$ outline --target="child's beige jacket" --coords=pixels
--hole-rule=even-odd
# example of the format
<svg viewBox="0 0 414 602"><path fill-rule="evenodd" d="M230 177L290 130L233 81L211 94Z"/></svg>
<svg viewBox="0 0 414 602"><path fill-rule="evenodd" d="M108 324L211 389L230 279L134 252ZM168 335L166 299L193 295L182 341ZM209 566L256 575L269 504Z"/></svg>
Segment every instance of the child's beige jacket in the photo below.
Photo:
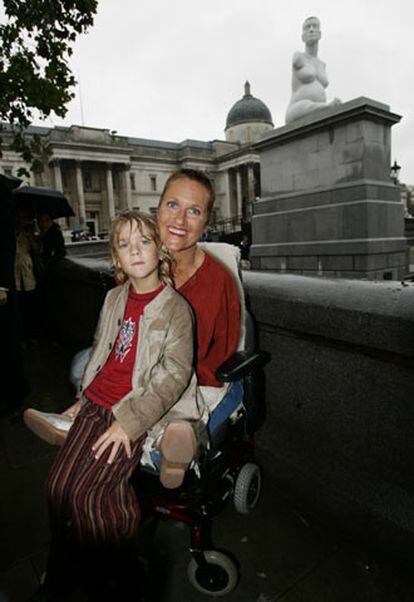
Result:
<svg viewBox="0 0 414 602"><path fill-rule="evenodd" d="M145 308L139 324L136 356L132 376L132 390L112 407L112 412L133 442L163 418L162 422L184 419L197 421L202 416L204 405L197 400L196 377L193 368L193 317L188 303L171 287L167 285ZM129 281L110 290L105 299L95 333L94 346L82 380L81 392L87 388L104 365L116 341L123 320L130 284Z"/></svg>

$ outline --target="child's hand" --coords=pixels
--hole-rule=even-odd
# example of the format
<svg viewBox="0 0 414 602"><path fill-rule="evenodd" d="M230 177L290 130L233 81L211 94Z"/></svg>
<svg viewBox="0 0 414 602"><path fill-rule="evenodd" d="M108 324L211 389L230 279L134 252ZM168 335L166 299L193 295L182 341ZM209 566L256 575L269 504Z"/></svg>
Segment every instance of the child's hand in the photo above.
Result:
<svg viewBox="0 0 414 602"><path fill-rule="evenodd" d="M62 413L63 415L67 415L74 420L79 412L80 410L81 405L80 401L77 401L63 412Z"/></svg>
<svg viewBox="0 0 414 602"><path fill-rule="evenodd" d="M122 444L129 459L131 456L131 448L130 441L128 436L119 422L116 419L109 428L105 432L95 443L92 447L92 449L95 453L95 459L99 459L108 446L112 445L112 449L107 461L108 465L112 463L121 445Z"/></svg>

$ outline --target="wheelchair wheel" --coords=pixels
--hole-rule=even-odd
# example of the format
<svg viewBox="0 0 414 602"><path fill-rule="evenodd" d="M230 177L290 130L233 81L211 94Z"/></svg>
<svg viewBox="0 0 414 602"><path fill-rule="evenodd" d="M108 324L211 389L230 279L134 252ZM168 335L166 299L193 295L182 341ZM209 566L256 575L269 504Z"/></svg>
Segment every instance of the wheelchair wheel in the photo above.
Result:
<svg viewBox="0 0 414 602"><path fill-rule="evenodd" d="M238 570L231 558L222 552L215 550L208 550L203 552L206 562L204 566L199 566L194 558L190 561L187 569L187 573L190 583L199 591L204 594L212 596L223 596L234 590L238 582Z"/></svg>
<svg viewBox="0 0 414 602"><path fill-rule="evenodd" d="M260 495L262 478L261 475L261 471L258 465L253 463L248 463L243 465L236 479L233 496L234 496L234 504L236 511L242 514L248 514L256 505Z"/></svg>

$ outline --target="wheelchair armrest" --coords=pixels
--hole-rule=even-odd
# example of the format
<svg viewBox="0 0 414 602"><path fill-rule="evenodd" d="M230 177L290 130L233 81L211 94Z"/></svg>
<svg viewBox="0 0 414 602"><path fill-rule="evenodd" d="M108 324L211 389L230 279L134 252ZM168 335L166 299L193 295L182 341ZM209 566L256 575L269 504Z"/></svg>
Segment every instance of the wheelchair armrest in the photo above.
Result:
<svg viewBox="0 0 414 602"><path fill-rule="evenodd" d="M259 352L247 351L239 351L235 353L218 368L216 372L216 378L222 382L233 382L239 380L250 373L255 369L263 366L270 361L270 354L267 352L257 351Z"/></svg>

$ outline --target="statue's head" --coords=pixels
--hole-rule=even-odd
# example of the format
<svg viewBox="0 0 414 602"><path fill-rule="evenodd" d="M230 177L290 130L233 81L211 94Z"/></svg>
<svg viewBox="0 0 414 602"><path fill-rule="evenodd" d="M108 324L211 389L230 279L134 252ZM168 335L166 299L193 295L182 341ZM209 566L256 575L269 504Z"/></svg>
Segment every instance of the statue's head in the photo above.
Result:
<svg viewBox="0 0 414 602"><path fill-rule="evenodd" d="M302 31L302 40L307 44L314 44L319 41L321 37L320 22L318 18L314 16L311 16L306 19L303 24Z"/></svg>

